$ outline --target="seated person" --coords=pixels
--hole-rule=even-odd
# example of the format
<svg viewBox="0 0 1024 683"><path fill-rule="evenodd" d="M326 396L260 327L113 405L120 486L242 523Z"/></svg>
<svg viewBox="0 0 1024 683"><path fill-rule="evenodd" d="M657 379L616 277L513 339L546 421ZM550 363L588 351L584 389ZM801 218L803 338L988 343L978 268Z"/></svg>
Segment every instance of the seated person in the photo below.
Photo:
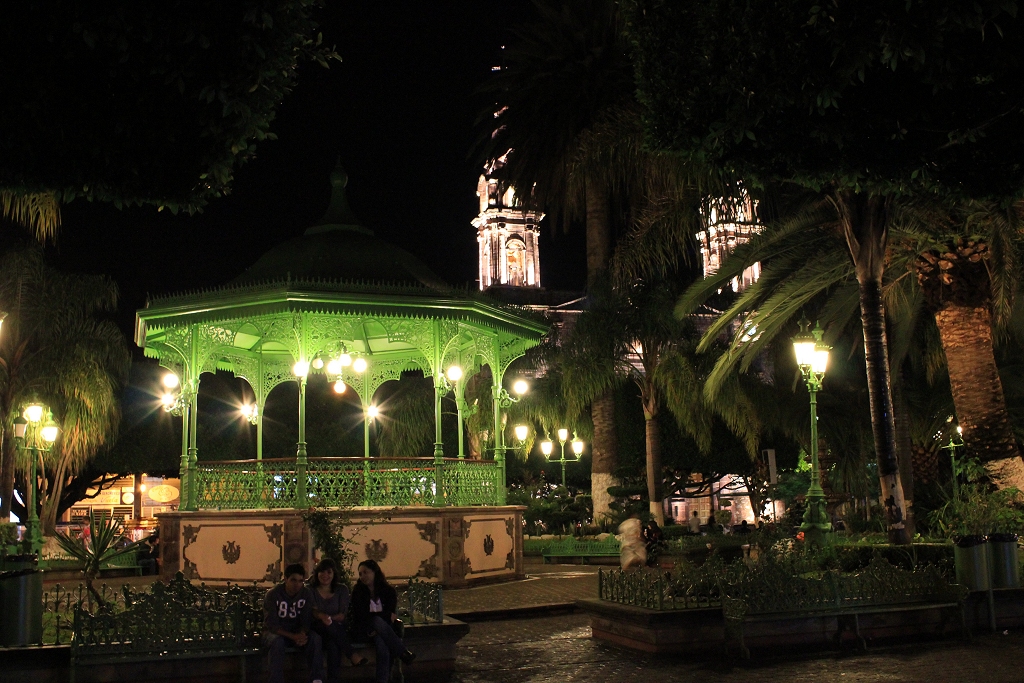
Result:
<svg viewBox="0 0 1024 683"><path fill-rule="evenodd" d="M700 521L698 511L694 510L691 517L688 521L689 532L694 535L700 535Z"/></svg>
<svg viewBox="0 0 1024 683"><path fill-rule="evenodd" d="M313 593L305 584L305 569L300 563L286 566L284 582L269 590L263 603L265 616L263 638L264 645L269 646L269 683L284 683L284 656L287 647L292 646L304 650L309 668L309 680L313 683L323 683L323 662L322 641L320 635L311 631L313 612Z"/></svg>
<svg viewBox="0 0 1024 683"><path fill-rule="evenodd" d="M353 637L359 640L373 640L376 650L376 683L388 683L390 677L392 658L399 658L403 663L410 664L416 656L404 647L404 643L395 632L395 626L401 623L397 617L397 592L387 581L377 562L373 560L365 560L358 565L358 580L352 592Z"/></svg>
<svg viewBox="0 0 1024 683"><path fill-rule="evenodd" d="M347 656L355 667L364 664L367 660L356 653L348 637L346 616L349 608L350 596L348 586L340 582L336 562L330 558L325 558L318 563L312 575L313 616L312 629L321 636L327 657L328 680L332 681L340 679L341 654Z"/></svg>

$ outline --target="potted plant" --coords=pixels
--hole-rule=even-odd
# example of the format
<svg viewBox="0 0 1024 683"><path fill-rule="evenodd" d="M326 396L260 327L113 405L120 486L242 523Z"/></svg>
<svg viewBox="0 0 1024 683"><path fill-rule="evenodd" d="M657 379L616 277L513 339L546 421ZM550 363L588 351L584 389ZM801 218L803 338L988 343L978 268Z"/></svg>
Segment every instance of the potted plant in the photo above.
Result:
<svg viewBox="0 0 1024 683"><path fill-rule="evenodd" d="M141 542L125 543L122 523L104 514L98 519L90 509L88 533L80 537L58 532L56 539L62 550L82 563L82 572L87 589L100 608L104 607L105 603L101 595L96 591L93 582L103 568L113 559L136 550Z"/></svg>
<svg viewBox="0 0 1024 683"><path fill-rule="evenodd" d="M989 494L983 484L974 483L962 486L958 495L953 496L943 507L933 513L933 520L938 528L954 542L954 556L957 582L968 587L972 591L987 591L990 586L990 575L988 561L987 535L992 529L992 507Z"/></svg>
<svg viewBox="0 0 1024 683"><path fill-rule="evenodd" d="M1024 526L1024 497L1018 489L1010 488L992 493L989 497L992 513L992 532L988 536L988 558L992 588L1020 588L1018 534Z"/></svg>

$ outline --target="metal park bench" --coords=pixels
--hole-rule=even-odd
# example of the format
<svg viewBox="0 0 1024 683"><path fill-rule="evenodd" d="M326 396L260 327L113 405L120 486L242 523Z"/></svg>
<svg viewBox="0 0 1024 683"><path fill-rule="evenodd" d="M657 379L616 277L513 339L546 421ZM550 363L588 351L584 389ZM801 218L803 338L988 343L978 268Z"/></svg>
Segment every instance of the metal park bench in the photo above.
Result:
<svg viewBox="0 0 1024 683"><path fill-rule="evenodd" d="M100 609L93 614L80 605L75 611L70 652L70 682L74 683L76 670L79 666L146 661L216 657L235 655L239 656L239 681L245 682L245 656L258 650L260 629L263 621L261 593L234 587L222 592L191 585L180 573L168 584L155 583L150 592L126 595L125 608L120 611Z"/></svg>
<svg viewBox="0 0 1024 683"><path fill-rule="evenodd" d="M619 557L621 549L619 541L613 536L609 536L602 540L580 539L572 537L552 542L542 553L544 562L549 563L553 557L580 557L585 565L590 557Z"/></svg>
<svg viewBox="0 0 1024 683"><path fill-rule="evenodd" d="M813 618L836 618L839 628L835 640L841 639L845 621L852 621L855 634L864 650L868 645L861 634L859 617L863 615L937 609L942 610L956 610L959 614L962 632L969 637L964 606L968 591L964 586L948 583L936 568L929 566L912 571L900 569L877 557L862 571L850 575L828 570L820 579L795 576L786 568L771 564L753 569L735 583L721 583L723 616L725 620L727 644L731 634L737 637L744 657L749 658L750 654L744 639L744 625L753 622L772 622Z"/></svg>

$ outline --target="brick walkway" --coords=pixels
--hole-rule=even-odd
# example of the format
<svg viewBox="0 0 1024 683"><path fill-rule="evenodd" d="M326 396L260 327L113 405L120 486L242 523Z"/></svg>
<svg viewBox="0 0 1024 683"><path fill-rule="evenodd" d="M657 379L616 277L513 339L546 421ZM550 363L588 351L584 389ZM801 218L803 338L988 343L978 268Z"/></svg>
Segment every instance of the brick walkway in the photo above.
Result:
<svg viewBox="0 0 1024 683"><path fill-rule="evenodd" d="M971 644L950 640L891 647L875 647L867 653L818 650L810 654L756 652L750 664L733 656L716 655L699 662L690 657L652 656L606 646L591 640L588 617L582 614L559 616L473 624L470 633L458 645L457 672L451 683L614 683L630 681L711 681L718 683L920 683L972 682L997 683L1019 683L1024 680L1024 631L1004 635L980 635Z"/></svg>

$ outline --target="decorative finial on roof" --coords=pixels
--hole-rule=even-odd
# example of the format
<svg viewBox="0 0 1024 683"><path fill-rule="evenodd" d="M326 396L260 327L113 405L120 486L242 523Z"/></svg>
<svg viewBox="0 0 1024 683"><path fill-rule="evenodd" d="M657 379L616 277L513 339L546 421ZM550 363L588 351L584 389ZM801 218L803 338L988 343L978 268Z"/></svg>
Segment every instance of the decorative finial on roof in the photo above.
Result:
<svg viewBox="0 0 1024 683"><path fill-rule="evenodd" d="M348 176L342 165L339 157L333 170L330 175L330 181L332 189L330 202L325 213L313 226L306 230L307 235L339 229L354 230L372 234L372 230L363 226L361 221L356 217L348 203L346 191Z"/></svg>

